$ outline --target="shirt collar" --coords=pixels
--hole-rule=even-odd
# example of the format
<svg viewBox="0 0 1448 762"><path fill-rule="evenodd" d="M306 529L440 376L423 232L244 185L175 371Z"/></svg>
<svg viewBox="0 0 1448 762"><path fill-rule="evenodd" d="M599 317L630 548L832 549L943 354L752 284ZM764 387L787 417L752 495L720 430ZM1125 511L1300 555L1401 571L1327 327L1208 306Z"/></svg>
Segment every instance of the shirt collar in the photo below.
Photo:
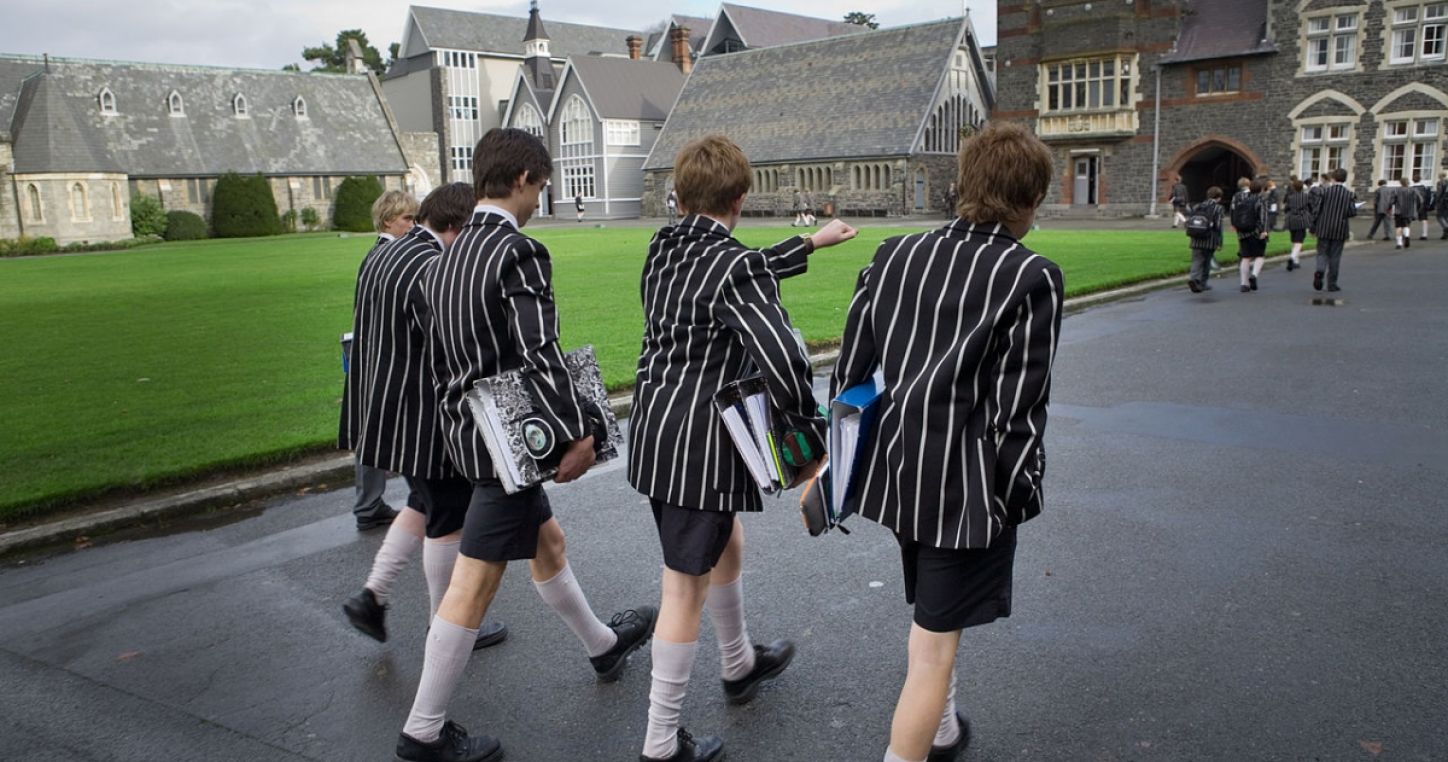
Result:
<svg viewBox="0 0 1448 762"><path fill-rule="evenodd" d="M441 236L435 231L423 224L419 223L414 228L414 233L420 236L424 235L431 237L440 249L442 245Z"/></svg>
<svg viewBox="0 0 1448 762"><path fill-rule="evenodd" d="M681 232L691 232L696 234L724 238L732 237L731 231L727 225L712 217L701 214L689 214L679 220L674 229Z"/></svg>
<svg viewBox="0 0 1448 762"><path fill-rule="evenodd" d="M389 242L395 240L395 236L389 233L383 232L378 234L379 241Z"/></svg>
<svg viewBox="0 0 1448 762"><path fill-rule="evenodd" d="M957 217L939 231L944 235L954 238L992 237L1012 243L1018 241L1003 224L992 222L976 224L969 221L962 217Z"/></svg>
<svg viewBox="0 0 1448 762"><path fill-rule="evenodd" d="M515 231L520 229L515 215L504 209L495 205L486 203L478 203L475 208L475 213L494 214L500 216L513 227Z"/></svg>

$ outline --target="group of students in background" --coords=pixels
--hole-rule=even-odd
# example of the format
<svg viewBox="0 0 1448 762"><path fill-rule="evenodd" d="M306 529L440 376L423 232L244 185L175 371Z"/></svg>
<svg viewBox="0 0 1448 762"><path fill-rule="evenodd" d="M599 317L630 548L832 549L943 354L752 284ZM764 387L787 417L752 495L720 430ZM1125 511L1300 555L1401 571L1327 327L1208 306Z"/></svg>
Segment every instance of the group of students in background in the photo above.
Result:
<svg viewBox="0 0 1448 762"><path fill-rule="evenodd" d="M779 281L804 274L813 252L852 239L857 232L841 220L764 249L750 249L733 238L754 173L742 149L720 134L685 145L674 162L676 212L649 244L640 284L644 323L629 432L628 483L649 502L663 562L660 607L637 605L604 621L595 616L567 558L565 537L541 484L510 493L503 489L465 397L480 378L520 369L537 406L563 441L555 483L578 480L596 460L591 426L564 364L548 250L523 232L554 166L544 144L521 129L493 129L475 146L474 182L438 187L418 206L389 193L373 210L380 238L359 269L338 446L356 451L359 464L406 476L411 495L380 546L363 589L342 607L356 629L384 642L389 591L409 559L421 549L431 612L420 680L395 750L399 758L424 762L494 762L504 755L498 739L462 729L446 711L473 651L488 643L484 619L509 562L527 560L535 590L578 639L598 682L617 681L630 655L652 638L652 670L641 762L716 762L724 753L720 738L687 733L680 721L706 611L716 634L726 702L746 704L792 663L794 642L753 643L743 617L743 514L763 509L760 495L720 421L712 399L728 384L761 374L786 438L809 454L793 487L813 479L825 458L826 419L814 395L811 361L780 300ZM1065 290L1059 267L1022 244L1050 185L1054 162L1047 147L1020 125L994 123L961 143L957 217L941 229L887 239L859 275L848 309L831 395L878 378L880 411L860 448L855 489L859 515L889 528L898 542L907 603L913 604L907 666L884 755L885 762L947 762L970 742L970 724L956 704L956 656L963 631L1010 615L1017 526L1042 512L1045 426ZM935 421L960 421L942 432Z"/></svg>
<svg viewBox="0 0 1448 762"><path fill-rule="evenodd" d="M1239 179L1237 192L1228 200L1220 187L1209 188L1206 199L1195 205L1189 204L1188 191L1180 175L1175 176L1170 198L1173 209L1173 227L1183 226L1190 239L1192 262L1187 285L1194 294L1211 289L1210 279L1216 252L1222 250L1225 225L1230 223L1239 240L1240 292L1257 292L1270 235L1281 216L1292 243L1286 270L1290 272L1301 267L1300 257L1306 236L1310 233L1317 237L1318 251L1314 279L1315 290L1341 291L1338 281L1342 248L1351 235L1349 221L1361 206L1346 184L1347 170L1338 167L1330 172L1301 179L1293 175L1285 192L1268 176ZM1375 220L1367 238L1372 239L1385 221L1392 226L1399 250L1410 245L1414 220L1422 223L1421 241L1428 238L1430 213L1436 211L1443 239L1448 241L1448 170L1434 187L1415 174L1411 182L1404 177L1396 189L1381 179L1373 193Z"/></svg>

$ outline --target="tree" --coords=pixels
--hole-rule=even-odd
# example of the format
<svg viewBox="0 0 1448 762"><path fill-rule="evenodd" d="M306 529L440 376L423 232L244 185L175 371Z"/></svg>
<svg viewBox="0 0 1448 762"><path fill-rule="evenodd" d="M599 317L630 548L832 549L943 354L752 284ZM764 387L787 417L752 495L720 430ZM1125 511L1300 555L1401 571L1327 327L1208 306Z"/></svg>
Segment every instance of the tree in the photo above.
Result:
<svg viewBox="0 0 1448 762"><path fill-rule="evenodd" d="M148 195L136 195L131 200L131 211L132 233L137 238L149 236L162 236L166 231L168 221L166 211L158 198Z"/></svg>
<svg viewBox="0 0 1448 762"><path fill-rule="evenodd" d="M270 183L261 175L242 176L230 171L218 180L212 198L212 228L217 238L251 237L281 234L283 229Z"/></svg>
<svg viewBox="0 0 1448 762"><path fill-rule="evenodd" d="M374 230L371 214L371 206L384 192L383 184L374 175L364 177L349 177L343 180L336 190L333 223L334 227L340 230L358 232L369 232Z"/></svg>
<svg viewBox="0 0 1448 762"><path fill-rule="evenodd" d="M303 59L314 64L312 71L320 72L347 73L346 62L349 39L355 39L362 50L364 65L380 76L386 71L379 50L370 44L365 33L361 29L342 30L337 35L335 45L325 43L321 46L305 48L302 52Z"/></svg>
<svg viewBox="0 0 1448 762"><path fill-rule="evenodd" d="M879 24L876 20L875 14L869 14L861 12L850 12L845 15L844 20L847 23L867 27L874 30L879 28Z"/></svg>

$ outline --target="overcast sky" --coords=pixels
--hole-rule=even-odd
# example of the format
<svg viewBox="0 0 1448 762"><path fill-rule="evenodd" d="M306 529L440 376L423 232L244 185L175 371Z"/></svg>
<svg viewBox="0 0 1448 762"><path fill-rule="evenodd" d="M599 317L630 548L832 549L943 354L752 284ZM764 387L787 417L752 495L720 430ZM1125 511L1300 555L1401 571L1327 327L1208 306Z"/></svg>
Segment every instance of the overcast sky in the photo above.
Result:
<svg viewBox="0 0 1448 762"><path fill-rule="evenodd" d="M0 0L0 53L44 53L67 57L265 68L279 68L288 63L301 63L301 48L333 41L338 30L361 27L386 59L388 43L400 41L408 3L391 0L86 0L48 1ZM630 0L625 3L603 3L596 0L540 0L544 21L553 20L642 29L674 13L712 18L719 6L716 0ZM873 12L884 27L961 15L962 0L790 0L745 0L739 4L838 19L847 11ZM417 4L526 17L527 0L436 0ZM995 0L967 0L983 45L995 42Z"/></svg>

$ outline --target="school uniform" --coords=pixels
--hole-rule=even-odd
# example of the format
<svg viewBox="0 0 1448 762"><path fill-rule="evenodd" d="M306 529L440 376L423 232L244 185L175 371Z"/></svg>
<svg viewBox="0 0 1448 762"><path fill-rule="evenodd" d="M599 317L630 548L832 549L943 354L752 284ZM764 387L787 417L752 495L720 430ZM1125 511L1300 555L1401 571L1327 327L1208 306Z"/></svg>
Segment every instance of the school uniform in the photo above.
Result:
<svg viewBox="0 0 1448 762"><path fill-rule="evenodd" d="M590 430L557 342L559 329L551 281L551 261L545 246L519 232L513 216L495 206L481 205L450 247L438 259L423 287L434 320L429 345L439 390L441 438L450 462L472 485L460 549L462 556L496 562L535 558L539 528L553 516L541 484L512 495L505 493L464 396L480 379L522 367L535 400L563 443L585 438Z"/></svg>
<svg viewBox="0 0 1448 762"><path fill-rule="evenodd" d="M772 404L786 427L803 432L815 452L823 452L825 424L812 391L812 369L804 346L798 341L779 297L778 280L805 272L812 247L808 238L794 237L767 249L753 250L738 242L724 224L704 215L688 215L675 225L663 226L651 240L641 279L645 326L635 385L629 437L628 481L651 501L667 567L696 577L716 566L733 528L733 513L762 511L762 497L722 422L712 399L726 384L758 373L764 376Z"/></svg>
<svg viewBox="0 0 1448 762"><path fill-rule="evenodd" d="M1304 243L1312 219L1307 192L1288 191L1285 198L1284 205L1286 216L1286 227L1290 234L1292 243Z"/></svg>
<svg viewBox="0 0 1448 762"><path fill-rule="evenodd" d="M1313 223L1313 228L1318 239L1318 246L1314 287L1321 290L1325 274L1329 290L1337 290L1341 258L1345 242L1350 236L1350 218L1356 216L1357 212L1354 195L1349 188L1340 184L1334 184L1324 189Z"/></svg>
<svg viewBox="0 0 1448 762"><path fill-rule="evenodd" d="M1437 219L1442 234L1441 239L1448 239L1448 178L1439 181L1436 187L1434 201Z"/></svg>
<svg viewBox="0 0 1448 762"><path fill-rule="evenodd" d="M1178 183L1172 186L1171 195L1171 202L1176 212L1185 214L1189 206L1188 191L1184 183Z"/></svg>
<svg viewBox="0 0 1448 762"><path fill-rule="evenodd" d="M1368 235L1369 240L1374 238L1380 226L1392 227L1391 217L1394 195L1393 188L1386 186L1379 186L1373 191L1372 200L1374 212L1374 221ZM1388 240L1390 236L1385 235L1389 231L1384 230L1385 234L1383 240Z"/></svg>
<svg viewBox="0 0 1448 762"><path fill-rule="evenodd" d="M1209 199L1199 204L1191 210L1192 215L1202 215L1209 221L1212 231L1211 236L1199 238L1189 238L1192 255L1189 279L1204 289L1209 288L1210 268L1214 255L1222 246L1222 223L1224 215L1222 207L1218 202Z"/></svg>
<svg viewBox="0 0 1448 762"><path fill-rule="evenodd" d="M1022 245L1001 224L974 224L959 218L939 230L889 239L881 244L871 264L861 271L849 310L840 355L831 382L832 396L881 370L885 381L878 416L865 442L856 485L860 515L893 531L901 547L907 601L915 604L915 623L943 633L1009 616L1016 527L1043 509L1044 437L1051 375L1059 331L1064 290L1059 267Z"/></svg>
<svg viewBox="0 0 1448 762"><path fill-rule="evenodd" d="M1393 200L1393 210L1395 226L1399 228L1408 228L1419 215L1419 195L1413 187L1404 186L1395 189Z"/></svg>
<svg viewBox="0 0 1448 762"><path fill-rule="evenodd" d="M435 234L416 225L406 235L377 248L362 262L355 297L352 355L340 420L339 447L354 450L361 464L406 476L411 491L408 504L427 516L426 536L440 538L461 528L466 504L465 484L447 460L438 424L437 391L427 350L432 318L422 291L423 280L443 246Z"/></svg>
<svg viewBox="0 0 1448 762"><path fill-rule="evenodd" d="M397 513L385 502L384 495L389 475L386 471L365 465L359 460L355 460L355 497L353 513L359 530L375 528L391 522ZM376 251L396 238L388 233L379 233L375 243L364 258L363 262ZM348 365L350 369L352 360L349 347Z"/></svg>
<svg viewBox="0 0 1448 762"><path fill-rule="evenodd" d="M1265 194L1258 194L1253 219L1253 225L1246 228L1236 228L1239 240L1239 258L1244 259L1258 258L1265 256L1268 240L1261 237L1262 233L1269 231L1269 215ZM1252 194L1239 194L1238 204L1246 202L1246 196Z"/></svg>

